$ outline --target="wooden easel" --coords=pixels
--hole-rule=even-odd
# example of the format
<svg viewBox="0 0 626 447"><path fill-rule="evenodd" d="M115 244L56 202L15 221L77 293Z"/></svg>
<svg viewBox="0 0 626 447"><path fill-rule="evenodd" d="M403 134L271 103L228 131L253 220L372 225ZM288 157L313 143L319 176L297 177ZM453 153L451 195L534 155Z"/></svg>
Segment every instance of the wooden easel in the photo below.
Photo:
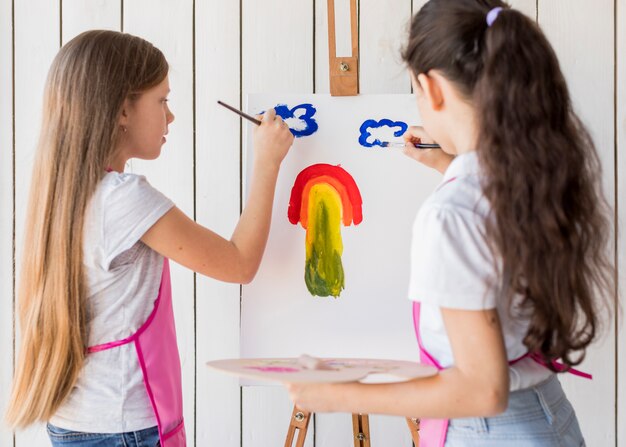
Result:
<svg viewBox="0 0 626 447"><path fill-rule="evenodd" d="M294 406L284 447L304 447L305 440L311 416L310 412L303 411ZM352 417L354 441L354 447L371 447L370 439L369 418L367 414L353 414ZM415 447L419 447L419 427L420 421L416 418L406 418L413 442ZM297 438L295 446L293 443L295 436L297 431Z"/></svg>
<svg viewBox="0 0 626 447"><path fill-rule="evenodd" d="M213 360L206 365L215 370L251 379L286 383L286 372L293 383L321 383L320 378L325 383L359 381L371 374L384 372L392 375L403 381L432 376L438 373L435 367L406 361L373 359L320 359L302 355L298 358L230 359ZM294 406L284 447L293 447L296 439L295 447L304 447L307 431L312 413L300 409ZM352 414L354 447L371 447L369 421L368 414ZM419 447L420 420L416 418L405 418L415 447ZM324 368L332 365L336 368Z"/></svg>
<svg viewBox="0 0 626 447"><path fill-rule="evenodd" d="M359 93L358 35L357 0L336 0L339 1L350 1L350 19L351 41L352 53L350 57L336 57L335 0L328 0L327 4L328 26L329 58L330 92L331 96L353 96Z"/></svg>

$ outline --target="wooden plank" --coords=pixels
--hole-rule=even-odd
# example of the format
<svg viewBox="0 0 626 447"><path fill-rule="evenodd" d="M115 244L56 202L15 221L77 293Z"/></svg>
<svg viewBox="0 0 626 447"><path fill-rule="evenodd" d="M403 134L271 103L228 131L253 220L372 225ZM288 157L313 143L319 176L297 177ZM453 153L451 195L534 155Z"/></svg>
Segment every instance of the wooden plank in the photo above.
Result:
<svg viewBox="0 0 626 447"><path fill-rule="evenodd" d="M251 93L271 92L284 93L311 93L313 89L313 49L312 8L301 6L304 4L285 0L270 0L263 2L251 0L243 0L242 5L243 36L242 49L243 53L242 70L242 92L244 96ZM282 19L287 16L289 20Z"/></svg>
<svg viewBox="0 0 626 447"><path fill-rule="evenodd" d="M21 230L25 212L32 162L34 154L41 111L43 87L49 66L60 45L61 31L60 2L39 2L26 5L16 2L15 9L16 47L16 83L15 91L16 99L16 109L15 113L16 129L16 224L17 264L19 269ZM63 17L67 22L62 34L66 40L79 32L96 26L101 27L103 23L115 24L115 19L110 6L106 11L102 2L90 6L89 10L92 14L83 15L87 10L80 2L66 1L63 8ZM49 442L43 425L38 425L16 435L16 446L48 446ZM119 23L119 2L117 12L117 23ZM84 22L85 18L98 20ZM39 14L31 14L34 8ZM74 7L82 9L75 12ZM37 34L31 31L38 30Z"/></svg>
<svg viewBox="0 0 626 447"><path fill-rule="evenodd" d="M416 12L427 0L414 0L412 6L410 0L393 0L388 7L389 2L378 2L374 0L360 0L360 59L361 93L404 93L411 90L409 76L401 60L400 53L402 47L407 39L411 16L411 11ZM315 0L315 93L329 93L328 39L327 30L328 25L326 0Z"/></svg>
<svg viewBox="0 0 626 447"><path fill-rule="evenodd" d="M43 2L46 6L38 17L33 17L29 9L16 5L16 51L19 55L16 70L16 116L16 151L19 155L16 164L18 184L16 191L17 222L23 222L30 179L30 171L36 142L38 125L45 77L52 59L58 50L60 26L59 7L53 3ZM13 137L11 101L2 101L0 125L2 129L0 170L2 215L0 223L0 243L2 284L12 284L13 204L12 141ZM0 331L3 349L0 355L3 359L0 390L0 402L5 402L8 398L13 360L13 309L4 307L12 304L12 300L2 300ZM2 91L12 91L11 32L11 2L3 1L2 23L0 28L5 35L1 40ZM37 426L17 435L17 445L48 445L48 441L42 426ZM80 25L81 14L73 14L73 5L65 3L63 11L68 19L63 35L67 36ZM0 445L12 444L12 436L3 425L0 431ZM100 23L109 18L94 4L90 10L100 17ZM49 30L47 37L40 33L31 38L31 30L42 28ZM18 252L20 247L22 225L18 223L16 242ZM82 24L84 29L88 29L92 24ZM29 5L35 9L40 5ZM79 6L79 2L71 1Z"/></svg>
<svg viewBox="0 0 626 447"><path fill-rule="evenodd" d="M284 446L293 410L293 405L285 388L277 386L244 386L243 390L244 402L242 429L242 446ZM304 447L320 446L319 441L315 435L315 417L309 424ZM351 423L348 419L346 431L351 434ZM353 444L339 443L335 441L332 446Z"/></svg>
<svg viewBox="0 0 626 447"><path fill-rule="evenodd" d="M420 9L426 4L428 0L412 0L412 12L413 16L419 12ZM407 35L406 33L407 39L410 32L410 22L408 26L407 24ZM411 91L413 91L412 87L411 86ZM412 20L413 17L410 19Z"/></svg>
<svg viewBox="0 0 626 447"><path fill-rule="evenodd" d="M49 67L60 46L60 1L34 0L29 2L14 2L15 50L15 178L16 237L16 264L18 278L21 258L21 243L23 239L23 229L34 156L40 127L44 86ZM50 442L45 431L43 424L38 424L16 434L16 447L38 447L49 446ZM19 347L19 333L15 344Z"/></svg>
<svg viewBox="0 0 626 447"><path fill-rule="evenodd" d="M508 2L512 8L516 9L524 13L530 17L536 19L537 15L537 0L509 0ZM413 0L413 14L417 13L422 6L427 3L428 0Z"/></svg>
<svg viewBox="0 0 626 447"><path fill-rule="evenodd" d="M327 6L328 14L328 27L330 79L330 91L332 96L354 96L359 94L359 76L358 72L359 60L357 0L328 0Z"/></svg>
<svg viewBox="0 0 626 447"><path fill-rule="evenodd" d="M215 104L218 99L233 105L240 105L240 15L239 2L197 2L195 16L196 72L196 214L198 222L227 238L231 236L239 217L240 199L240 120L233 114ZM228 284L197 275L196 328L197 381L196 390L196 446L240 447L241 419L241 393L238 379L208 370L204 364L209 360L239 357L240 285Z"/></svg>
<svg viewBox="0 0 626 447"><path fill-rule="evenodd" d="M354 445L353 441L352 422L352 418L351 414L345 413L341 413L325 414L321 413L315 415L316 431L315 447L346 446L350 446Z"/></svg>
<svg viewBox="0 0 626 447"><path fill-rule="evenodd" d="M390 0L383 2L376 0L360 0L360 81L362 94L377 94L408 93L412 90L409 75L401 58L401 49L406 43L411 16L411 2L407 0Z"/></svg>
<svg viewBox="0 0 626 447"><path fill-rule="evenodd" d="M314 57L315 61L314 66L314 93L322 93L326 94L330 93L329 64L328 51L328 15L327 0L314 0L315 18L315 31L314 35L315 39Z"/></svg>
<svg viewBox="0 0 626 447"><path fill-rule="evenodd" d="M360 90L362 94L375 93L403 93L410 92L410 82L400 57L400 50L408 34L412 6L410 1L395 0L391 3L360 0ZM316 446L351 445L352 439L350 415L318 414L316 418ZM317 1L315 15L316 33L315 87L317 93L326 93L330 90L328 86L327 37L327 9L325 1ZM402 418L370 416L372 445L411 445L410 435ZM413 2L413 11L417 11L426 1L422 0Z"/></svg>
<svg viewBox="0 0 626 447"><path fill-rule="evenodd" d="M387 2L381 2L373 0L361 0L359 16L360 52L360 94L390 93L409 93L411 89L409 76L400 56L401 48L407 38L412 9L411 0L395 0ZM316 447L330 447L338 445L353 445L351 416L346 414L317 414L316 419ZM411 437L404 418L370 415L370 431L373 446L378 445L411 446ZM317 1L316 6L316 92L323 93L328 92L328 86L327 41L326 1Z"/></svg>
<svg viewBox="0 0 626 447"><path fill-rule="evenodd" d="M508 2L512 8L516 9L524 13L535 20L537 16L537 0L509 0ZM419 10L428 0L413 0L413 14L417 13Z"/></svg>
<svg viewBox="0 0 626 447"><path fill-rule="evenodd" d="M193 35L192 30L193 0L173 2L165 0L126 0L124 4L124 31L144 38L151 42L163 52L170 65L169 77L171 90L169 103L176 119L170 127L170 133L158 161L133 160L132 170L146 176L151 184L174 201L177 206L189 216L194 216L193 101ZM195 400L195 306L194 273L174 263L171 270L175 315L182 372L184 411L187 437L192 445L195 438L195 420L194 416Z"/></svg>
<svg viewBox="0 0 626 447"><path fill-rule="evenodd" d="M410 447L412 444L411 433L406 423L406 419L401 417L377 415L369 415L370 435L372 447L381 446L405 446ZM341 445L349 446L354 445L353 433L352 429L351 414L316 414L316 447L326 446L331 447Z"/></svg>
<svg viewBox="0 0 626 447"><path fill-rule="evenodd" d="M618 166L617 178L618 182L617 194L618 210L618 234L619 238L617 267L619 276L619 294L621 303L626 295L626 271L624 267L626 263L626 140L626 1L618 0L616 14L617 31L616 42L617 68L616 99L617 112L616 123L617 139L616 154ZM617 410L617 445L626 445L626 361L626 331L621 313L618 328L618 364L617 375L618 379Z"/></svg>
<svg viewBox="0 0 626 447"><path fill-rule="evenodd" d="M304 3L285 0L268 0L262 3L255 0L242 0L242 105L249 93L312 93L313 86L313 7L304 7ZM245 387L242 391L242 447L283 445L291 413L290 404L283 389L276 387ZM312 423L308 428L312 435L314 427ZM324 53L327 60L329 54Z"/></svg>
<svg viewBox="0 0 626 447"><path fill-rule="evenodd" d="M512 7L524 13L530 17L536 20L537 16L537 0L512 0L508 3L510 3Z"/></svg>
<svg viewBox="0 0 626 447"><path fill-rule="evenodd" d="M429 1L427 0L412 0L412 11L413 15L417 14L422 7ZM407 34L408 36L409 29L411 28L407 28Z"/></svg>
<svg viewBox="0 0 626 447"><path fill-rule="evenodd" d="M529 17L536 18L537 12L537 0L509 0L508 3L514 8L528 15ZM428 0L413 0L413 14L417 13L419 10Z"/></svg>
<svg viewBox="0 0 626 447"><path fill-rule="evenodd" d="M411 432L407 425L406 418L402 417L375 415L370 415L370 430L372 447L385 445L402 446L412 447L412 441Z"/></svg>
<svg viewBox="0 0 626 447"><path fill-rule="evenodd" d="M604 170L603 183L609 203L613 204L615 199L614 148L614 21L612 0L600 0L593 2L582 0L540 0L539 5L539 22L555 49L568 82L575 109L589 128L599 151ZM594 380L588 382L575 377L565 376L560 379L578 415L588 445L593 446L615 445L615 380L615 339L614 326L607 321L607 332L603 339L591 347L581 369L594 374Z"/></svg>
<svg viewBox="0 0 626 447"><path fill-rule="evenodd" d="M121 0L114 1L108 0L91 0L87 2L80 0L63 0L62 9L62 41L65 43L82 32L92 29L103 29L121 31Z"/></svg>
<svg viewBox="0 0 626 447"><path fill-rule="evenodd" d="M0 90L3 94L0 103L0 284L2 284L0 304L0 408L5 408L10 398L14 359L13 330L14 301L13 274L13 179L13 112L12 108L13 90L13 69L12 2L8 0L0 0ZM13 446L13 433L4 424L0 424L0 445L7 446Z"/></svg>
<svg viewBox="0 0 626 447"><path fill-rule="evenodd" d="M206 141L207 151L195 159L201 174L196 177L198 220L227 236L236 222L238 207L239 124L212 112L211 104L218 95L226 101L238 103L238 55L229 50L238 47L238 27L229 26L238 20L238 5L209 5L198 1L197 26L197 143ZM540 21L558 51L579 111L592 130L605 164L605 177L613 174L611 121L613 73L607 55L612 52L612 1L603 0L602 5L586 5L584 1L542 0L539 13ZM166 52L180 85L173 88L172 105L177 116L167 149L176 146L176 157L155 163L167 166L172 176L164 180L166 168L151 170L139 164L136 171L146 173L153 184L166 183L161 189L191 214L193 182L190 172L194 157L189 152L191 142L190 80L191 23L189 3L177 9L126 0L126 30L146 36ZM197 285L206 307L198 303L197 341L198 413L197 445L239 445L237 381L202 375L204 360L232 356L238 343L238 287L203 279ZM60 2L15 2L16 32L16 224L18 251L40 112L44 78L60 42ZM307 6L294 6L275 0L269 6L248 0L243 9L249 11L242 35L248 44L244 64L244 91L309 92L314 87L311 76L298 76L304 64L303 73L312 73L312 51L301 51L302 38L282 40L285 36L312 36ZM597 376L591 385L565 377L566 387L577 408L589 445L615 445L615 426L612 413L614 377L612 367L612 338L594 349L585 367ZM284 397L267 389L245 390L244 436L248 445L262 445L258 438L251 437L259 427L270 426L281 443L288 421L270 414L276 408L291 407ZM0 107L0 254L0 277L6 285L8 231L7 205L12 197L8 183L12 152L3 150L11 137L5 116L10 107L4 94ZM89 28L107 28L120 3L63 1L63 40ZM315 92L328 92L328 74L325 0L315 0ZM11 38L11 0L0 1L0 89L6 93L6 73L11 70L5 55ZM345 433L352 442L349 414L344 422L329 415L316 415L318 425L337 423L337 430L317 430L317 441L335 446L338 438L324 440L324 433ZM618 143L623 148L626 134L624 61L619 58ZM50 445L40 426L17 434L17 446ZM625 48L626 4L618 0L619 48ZM193 335L193 315L177 325L187 348ZM284 25L269 17L273 5L295 19L296 24ZM371 86L383 89L387 81L381 79L388 65L371 72ZM190 275L183 275L185 286L176 292L184 294L183 314L189 312ZM0 310L0 340L4 342L10 316L3 306ZM624 157L619 158L619 196L626 195ZM532 17L535 0L516 0L512 4ZM623 398L617 403L619 421L625 422L626 405ZM11 434L0 430L0 446L11 442ZM268 414L267 425L251 420L261 412ZM362 57L376 59L376 50L370 54L362 40ZM375 427L376 416L371 418L373 441L381 429ZM624 331L619 334L619 353L624 354ZM620 423L619 440L626 439L626 424ZM4 350L0 351L3 366L12 363ZM0 403L6 398L4 382L0 382ZM186 389L186 414L189 426L189 393ZM626 252L624 238L619 241L620 256ZM225 147L234 149L223 157L217 150ZM605 180L609 192L613 191L612 178ZM0 380L7 380L6 369L0 369ZM414 12L425 1L413 1ZM184 62L175 65L171 52ZM362 2L362 14L371 2ZM184 382L194 383L188 372ZM584 27L586 31L582 37L576 30ZM600 86L589 93L587 85ZM622 223L625 216L622 206L619 210ZM623 396L623 385L619 383L619 397ZM178 101L183 91L187 100ZM218 187L221 194L210 194ZM223 42L221 50L214 42Z"/></svg>

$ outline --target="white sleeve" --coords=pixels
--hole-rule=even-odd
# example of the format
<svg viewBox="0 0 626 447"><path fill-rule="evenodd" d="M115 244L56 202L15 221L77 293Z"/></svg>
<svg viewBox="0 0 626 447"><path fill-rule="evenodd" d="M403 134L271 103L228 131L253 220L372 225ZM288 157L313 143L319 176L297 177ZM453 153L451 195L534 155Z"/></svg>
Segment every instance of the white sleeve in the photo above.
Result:
<svg viewBox="0 0 626 447"><path fill-rule="evenodd" d="M173 202L149 184L144 176L129 174L122 174L117 176L104 198L103 205L103 226L102 231L104 250L104 267L107 271L111 263L116 257L136 244L147 231L168 211L174 206Z"/></svg>
<svg viewBox="0 0 626 447"><path fill-rule="evenodd" d="M484 222L481 216L466 209L460 209L432 204L419 212L414 225L411 252L411 267L409 291L409 299L443 307L466 310L492 309L496 307L496 297L494 291L495 270L490 250L484 237Z"/></svg>

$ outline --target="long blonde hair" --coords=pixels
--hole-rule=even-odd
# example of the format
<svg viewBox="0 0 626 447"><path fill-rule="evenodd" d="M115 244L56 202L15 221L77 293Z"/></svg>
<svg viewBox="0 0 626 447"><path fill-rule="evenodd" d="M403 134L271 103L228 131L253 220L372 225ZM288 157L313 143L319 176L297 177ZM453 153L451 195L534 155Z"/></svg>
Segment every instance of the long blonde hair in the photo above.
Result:
<svg viewBox="0 0 626 447"><path fill-rule="evenodd" d="M18 307L21 343L10 401L5 418L12 427L22 427L37 421L47 421L70 393L79 375L85 358L88 336L88 306L84 299L87 292L83 264L83 229L87 204L115 153L119 132L118 122L125 99L134 100L144 91L160 83L167 75L168 65L162 53L150 43L138 37L112 31L95 30L83 33L66 44L59 52L50 68L45 89L42 126L35 160L26 220L23 258L18 293Z"/></svg>

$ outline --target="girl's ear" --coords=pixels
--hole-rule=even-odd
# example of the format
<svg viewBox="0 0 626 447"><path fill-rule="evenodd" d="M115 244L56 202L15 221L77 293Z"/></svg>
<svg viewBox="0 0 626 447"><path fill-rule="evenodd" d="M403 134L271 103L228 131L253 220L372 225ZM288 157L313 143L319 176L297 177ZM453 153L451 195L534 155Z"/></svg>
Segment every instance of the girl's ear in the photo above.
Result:
<svg viewBox="0 0 626 447"><path fill-rule="evenodd" d="M129 122L130 103L128 99L125 99L123 104L122 106L122 110L120 115L119 122L118 124L123 127L124 127L128 126Z"/></svg>
<svg viewBox="0 0 626 447"><path fill-rule="evenodd" d="M428 102L432 110L439 111L443 108L444 102L444 97L441 82L441 77L431 71L427 74L422 73L418 75L417 82L422 91L425 98Z"/></svg>

